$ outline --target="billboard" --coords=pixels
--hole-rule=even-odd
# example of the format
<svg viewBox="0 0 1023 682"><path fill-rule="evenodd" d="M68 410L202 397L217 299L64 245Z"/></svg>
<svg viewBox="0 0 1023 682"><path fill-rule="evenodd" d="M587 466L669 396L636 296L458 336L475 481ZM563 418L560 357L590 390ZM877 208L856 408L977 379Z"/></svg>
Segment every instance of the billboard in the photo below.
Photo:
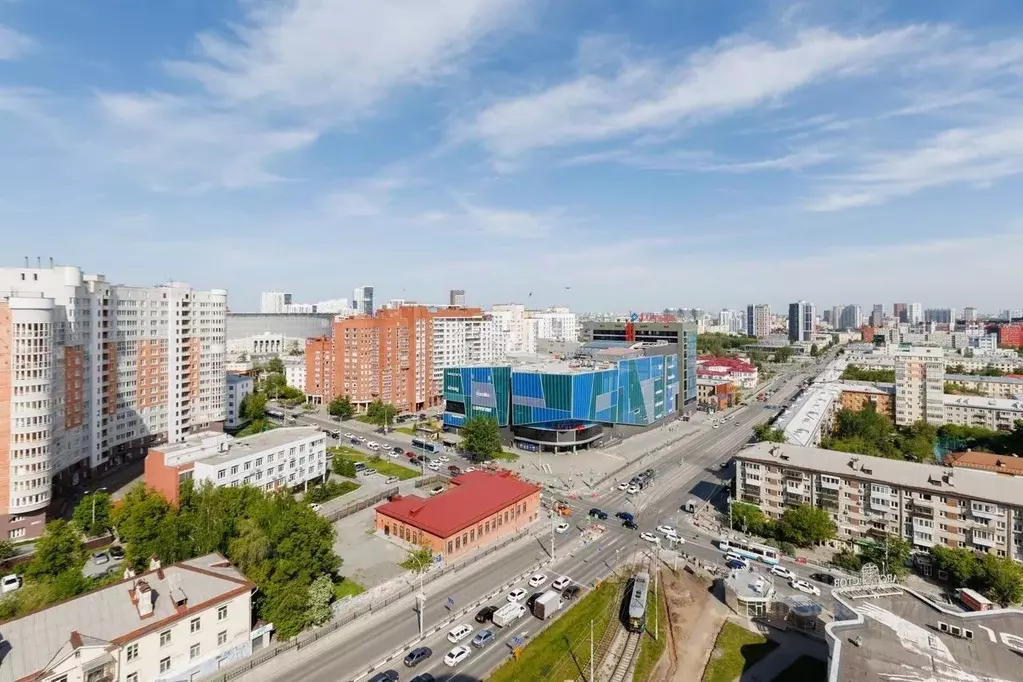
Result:
<svg viewBox="0 0 1023 682"><path fill-rule="evenodd" d="M451 426L462 426L467 418L480 415L494 418L501 427L510 426L509 417L511 373L511 367L470 367L468 368L448 368L444 370L444 378L443 393L445 401L444 424Z"/></svg>

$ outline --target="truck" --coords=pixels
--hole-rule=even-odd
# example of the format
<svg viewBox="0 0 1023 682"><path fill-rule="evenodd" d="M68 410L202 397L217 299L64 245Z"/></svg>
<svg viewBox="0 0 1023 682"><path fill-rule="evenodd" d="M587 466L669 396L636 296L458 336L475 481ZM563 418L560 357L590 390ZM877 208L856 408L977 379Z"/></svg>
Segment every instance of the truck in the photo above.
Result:
<svg viewBox="0 0 1023 682"><path fill-rule="evenodd" d="M958 600L972 611L986 611L994 608L994 604L984 596L974 590L967 588L956 589L955 594Z"/></svg>
<svg viewBox="0 0 1023 682"><path fill-rule="evenodd" d="M504 627L512 623L520 618L525 614L527 610L525 605L516 603L508 603L500 608L493 614L492 621L495 626L500 627Z"/></svg>
<svg viewBox="0 0 1023 682"><path fill-rule="evenodd" d="M553 509L555 513L561 516L570 516L572 513L571 507L562 501L559 501L554 504Z"/></svg>
<svg viewBox="0 0 1023 682"><path fill-rule="evenodd" d="M562 606L563 602L561 596L556 592L552 590L548 590L535 600L533 607L533 615L540 620L545 620L549 618Z"/></svg>

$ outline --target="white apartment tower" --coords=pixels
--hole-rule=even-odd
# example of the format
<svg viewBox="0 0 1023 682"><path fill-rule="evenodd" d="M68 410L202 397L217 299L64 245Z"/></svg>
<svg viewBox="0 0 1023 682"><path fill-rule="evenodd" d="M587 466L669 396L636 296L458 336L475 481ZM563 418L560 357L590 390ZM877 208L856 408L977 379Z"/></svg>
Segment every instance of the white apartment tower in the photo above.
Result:
<svg viewBox="0 0 1023 682"><path fill-rule="evenodd" d="M895 378L896 390L895 399L896 421L898 425L908 426L918 421L925 421L939 426L945 422L944 391L944 349L936 346L901 346L895 353Z"/></svg>
<svg viewBox="0 0 1023 682"><path fill-rule="evenodd" d="M577 341L579 336L579 329L576 314L564 307L552 307L541 312L533 311L529 316L537 320L537 339L547 339L561 342L570 341Z"/></svg>
<svg viewBox="0 0 1023 682"><path fill-rule="evenodd" d="M32 538L41 533L55 480L75 484L88 472L118 466L124 458L141 456L152 443L180 441L187 434L226 420L225 335L227 295L226 290L197 291L181 283L139 288L108 283L102 275L89 275L72 266L0 268L0 539Z"/></svg>
<svg viewBox="0 0 1023 682"><path fill-rule="evenodd" d="M923 309L921 303L909 303L907 307L907 319L910 324L921 324L924 320Z"/></svg>
<svg viewBox="0 0 1023 682"><path fill-rule="evenodd" d="M374 305L374 287L370 286L356 287L353 292L352 308L358 314L373 316L375 310Z"/></svg>
<svg viewBox="0 0 1023 682"><path fill-rule="evenodd" d="M536 320L531 319L524 305L518 304L498 304L493 306L490 312L495 322L498 334L503 336L504 342L502 353L535 354L537 350L537 336L538 326Z"/></svg>
<svg viewBox="0 0 1023 682"><path fill-rule="evenodd" d="M439 393L443 393L443 377L445 368L472 366L490 366L504 363L505 358L503 338L497 331L496 321L490 316L478 309L450 308L439 310L431 315L433 328L433 388Z"/></svg>

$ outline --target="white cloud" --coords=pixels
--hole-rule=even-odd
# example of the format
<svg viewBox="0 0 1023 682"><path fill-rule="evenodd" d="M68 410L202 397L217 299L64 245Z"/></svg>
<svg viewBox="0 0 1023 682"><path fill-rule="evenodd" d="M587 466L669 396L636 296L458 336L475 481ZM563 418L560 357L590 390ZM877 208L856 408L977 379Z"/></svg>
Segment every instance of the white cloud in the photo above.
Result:
<svg viewBox="0 0 1023 682"><path fill-rule="evenodd" d="M859 170L844 177L846 185L807 205L811 210L832 211L883 203L895 197L904 196L929 188L963 184L985 186L996 180L1023 173L1023 116L1016 117L983 127L954 129L943 132L915 148L890 152L865 159Z"/></svg>
<svg viewBox="0 0 1023 682"><path fill-rule="evenodd" d="M481 111L474 119L456 130L455 137L477 139L497 155L512 156L534 149L590 142L667 129L710 116L720 116L769 103L805 87L830 79L862 74L897 57L920 52L946 34L945 30L920 25L863 36L846 36L824 29L803 30L786 44L775 44L740 36L721 41L714 47L696 52L679 64L663 61L632 59L611 75L588 74L530 95L498 102Z"/></svg>
<svg viewBox="0 0 1023 682"><path fill-rule="evenodd" d="M387 210L394 192L408 186L411 182L406 173L400 170L394 170L368 179L358 181L340 191L329 195L323 200L324 208L328 214L343 218L349 217L366 218L381 215Z"/></svg>
<svg viewBox="0 0 1023 682"><path fill-rule="evenodd" d="M456 221L463 224L466 230L491 238L508 238L530 240L544 238L552 235L565 223L565 212L561 209L551 209L543 211L531 211L490 206L472 202L459 196L456 200L462 214L455 216Z"/></svg>
<svg viewBox="0 0 1023 682"><path fill-rule="evenodd" d="M35 41L28 37L0 23L0 61L17 59L35 47Z"/></svg>

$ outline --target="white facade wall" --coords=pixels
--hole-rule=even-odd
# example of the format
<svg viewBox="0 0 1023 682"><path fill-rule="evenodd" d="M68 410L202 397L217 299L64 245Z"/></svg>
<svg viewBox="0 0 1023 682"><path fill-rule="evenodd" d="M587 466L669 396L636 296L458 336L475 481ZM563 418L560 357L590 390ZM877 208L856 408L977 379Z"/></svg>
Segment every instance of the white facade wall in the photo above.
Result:
<svg viewBox="0 0 1023 682"><path fill-rule="evenodd" d="M294 337L268 332L261 334L233 339L226 341L227 352L234 355L244 353L252 357L280 356L296 351L304 350L305 338Z"/></svg>
<svg viewBox="0 0 1023 682"><path fill-rule="evenodd" d="M536 336L538 329L537 321L530 319L524 305L518 304L500 304L492 307L490 312L498 328L498 333L504 338L504 354L535 354L537 349Z"/></svg>
<svg viewBox="0 0 1023 682"><path fill-rule="evenodd" d="M233 440L227 453L218 453L219 441L211 448L191 452L189 456L196 458L187 460L171 456L166 456L165 463L176 464L194 460L193 479L198 486L207 481L218 487L249 485L267 490L300 485L324 475L328 467L326 459L326 436L318 432L312 435L296 438L283 444L271 447L249 448L244 445L247 438Z"/></svg>
<svg viewBox="0 0 1023 682"><path fill-rule="evenodd" d="M288 386L305 392L306 380L306 364L305 355L282 358L285 370L285 379Z"/></svg>
<svg viewBox="0 0 1023 682"><path fill-rule="evenodd" d="M446 317L439 315L433 316L433 380L434 390L442 390L444 368L477 365L484 366L501 364L505 361L504 349L497 331L497 322L485 313L477 316L456 316Z"/></svg>
<svg viewBox="0 0 1023 682"><path fill-rule="evenodd" d="M529 315L538 320L537 331L537 339L543 339L561 341L578 341L579 333L579 326L576 314L563 307L555 307L542 311L533 311Z"/></svg>
<svg viewBox="0 0 1023 682"><path fill-rule="evenodd" d="M278 291L261 292L261 299L260 312L263 314L278 314L285 313L292 302L292 296L290 293Z"/></svg>
<svg viewBox="0 0 1023 682"><path fill-rule="evenodd" d="M250 377L238 374L227 373L227 394L225 427L229 429L238 429L245 423L241 418L241 408L243 400L254 392L254 380Z"/></svg>
<svg viewBox="0 0 1023 682"><path fill-rule="evenodd" d="M895 410L895 420L897 424L907 426L919 421L925 421L931 424L940 425L945 422L944 393L944 350L939 347L912 347L907 349L901 349L895 352L895 377L896 381Z"/></svg>

